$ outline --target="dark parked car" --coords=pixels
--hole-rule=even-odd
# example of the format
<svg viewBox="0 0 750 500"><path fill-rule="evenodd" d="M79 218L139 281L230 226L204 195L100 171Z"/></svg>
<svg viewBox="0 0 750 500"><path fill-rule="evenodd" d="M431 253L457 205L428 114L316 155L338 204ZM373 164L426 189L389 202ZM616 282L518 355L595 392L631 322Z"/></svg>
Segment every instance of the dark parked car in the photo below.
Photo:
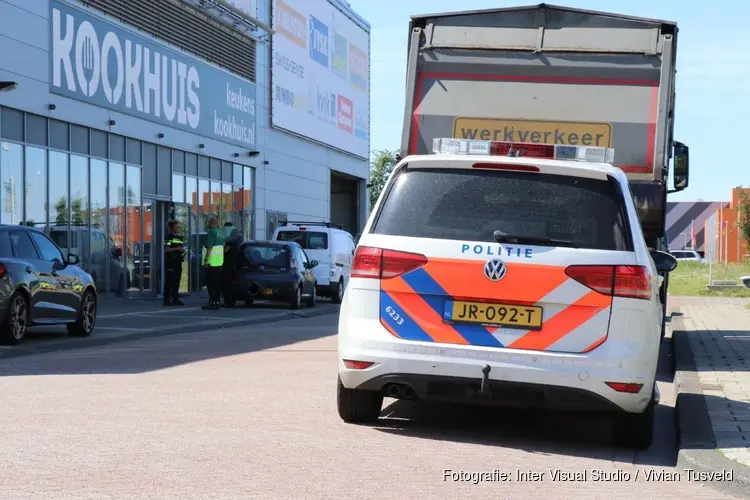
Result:
<svg viewBox="0 0 750 500"><path fill-rule="evenodd" d="M86 337L93 333L97 310L97 292L92 277L76 265L80 258L71 252L66 258L59 247L42 231L26 226L0 225L0 342L7 344L19 344L25 336L29 326L40 325L65 324L71 336Z"/></svg>
<svg viewBox="0 0 750 500"><path fill-rule="evenodd" d="M294 309L299 308L303 302L312 308L316 303L316 280L312 270L318 263L314 260L309 260L305 252L297 243L278 241L245 241L240 247L236 264L235 273L230 285L230 289L226 290L224 303L228 307L233 307L237 300L242 301L249 306L256 300L284 301Z"/></svg>

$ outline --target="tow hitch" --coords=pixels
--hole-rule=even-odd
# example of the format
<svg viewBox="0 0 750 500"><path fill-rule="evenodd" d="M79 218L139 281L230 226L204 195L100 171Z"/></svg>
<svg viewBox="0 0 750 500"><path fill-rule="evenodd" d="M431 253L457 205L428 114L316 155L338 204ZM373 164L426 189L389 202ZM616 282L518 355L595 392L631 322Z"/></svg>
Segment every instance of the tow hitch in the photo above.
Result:
<svg viewBox="0 0 750 500"><path fill-rule="evenodd" d="M489 386L489 374L491 370L491 365L484 365L481 370L483 374L480 387L480 394L487 395L490 393Z"/></svg>

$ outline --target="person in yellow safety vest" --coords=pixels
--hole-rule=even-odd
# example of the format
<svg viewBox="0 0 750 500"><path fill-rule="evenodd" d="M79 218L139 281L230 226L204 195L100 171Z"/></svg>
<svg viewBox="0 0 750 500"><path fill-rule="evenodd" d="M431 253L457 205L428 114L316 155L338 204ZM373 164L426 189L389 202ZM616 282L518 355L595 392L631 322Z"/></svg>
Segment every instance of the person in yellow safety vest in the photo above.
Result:
<svg viewBox="0 0 750 500"><path fill-rule="evenodd" d="M220 304L222 289L222 269L224 261L224 239L219 230L219 223L216 217L212 217L208 222L207 228L208 230L207 238L204 250L203 264L206 270L206 276L209 299L208 303L201 308L215 310L220 308Z"/></svg>

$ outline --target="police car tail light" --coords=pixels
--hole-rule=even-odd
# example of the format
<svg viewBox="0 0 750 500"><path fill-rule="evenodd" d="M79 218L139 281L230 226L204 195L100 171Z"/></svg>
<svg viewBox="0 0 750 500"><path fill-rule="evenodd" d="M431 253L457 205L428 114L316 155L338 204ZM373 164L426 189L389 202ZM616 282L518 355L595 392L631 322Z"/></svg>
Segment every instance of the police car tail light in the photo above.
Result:
<svg viewBox="0 0 750 500"><path fill-rule="evenodd" d="M635 394L639 392L644 384L629 383L615 382L605 382L609 387L618 392Z"/></svg>
<svg viewBox="0 0 750 500"><path fill-rule="evenodd" d="M514 157L539 158L587 162L614 163L614 148L571 145L527 143L518 143L503 141L497 141L445 138L434 138L432 151L436 154L455 154Z"/></svg>
<svg viewBox="0 0 750 500"><path fill-rule="evenodd" d="M615 274L614 295L620 297L650 300L651 296L651 282L648 269L642 266L618 266Z"/></svg>
<svg viewBox="0 0 750 500"><path fill-rule="evenodd" d="M647 268L639 266L596 266L574 265L566 268L566 273L569 277L590 288L602 294L617 297L641 299L651 299L651 285Z"/></svg>
<svg viewBox="0 0 750 500"><path fill-rule="evenodd" d="M365 361L351 360L345 359L343 361L346 367L346 368L359 370L366 369L373 365L373 362Z"/></svg>
<svg viewBox="0 0 750 500"><path fill-rule="evenodd" d="M351 277L379 279L390 279L394 278L421 267L427 263L427 259L424 255L370 247L359 246L355 252L352 266Z"/></svg>

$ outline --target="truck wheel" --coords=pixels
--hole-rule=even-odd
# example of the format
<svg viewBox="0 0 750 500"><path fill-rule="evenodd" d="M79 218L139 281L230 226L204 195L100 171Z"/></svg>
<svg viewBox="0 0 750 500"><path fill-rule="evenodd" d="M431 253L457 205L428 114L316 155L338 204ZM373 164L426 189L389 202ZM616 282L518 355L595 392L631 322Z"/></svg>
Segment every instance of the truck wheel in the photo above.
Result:
<svg viewBox="0 0 750 500"><path fill-rule="evenodd" d="M354 389L348 389L343 386L340 378L338 378L337 391L337 407L340 418L347 423L373 423L377 421L380 415L383 401L383 397L380 392L372 391L365 391Z"/></svg>

